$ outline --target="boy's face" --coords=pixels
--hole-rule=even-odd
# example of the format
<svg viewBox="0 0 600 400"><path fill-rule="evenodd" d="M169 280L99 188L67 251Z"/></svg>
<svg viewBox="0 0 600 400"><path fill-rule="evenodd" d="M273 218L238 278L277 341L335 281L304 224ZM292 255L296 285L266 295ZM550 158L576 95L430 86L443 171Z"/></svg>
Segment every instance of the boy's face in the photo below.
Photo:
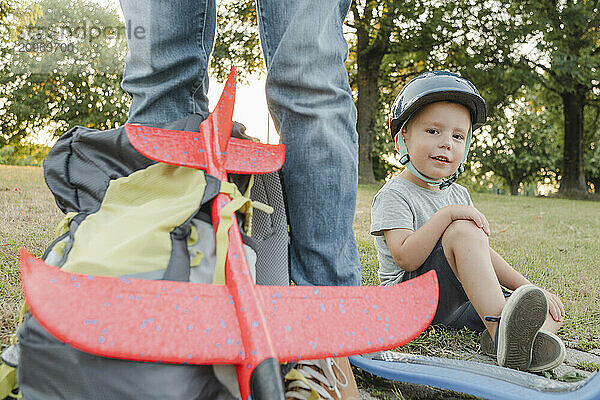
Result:
<svg viewBox="0 0 600 400"><path fill-rule="evenodd" d="M464 156L466 141L471 121L468 109L460 104L448 102L435 102L425 106L418 111L405 126L402 133L413 166L422 174L434 180L438 180L449 176L457 170ZM396 140L396 150L398 147L398 134Z"/></svg>

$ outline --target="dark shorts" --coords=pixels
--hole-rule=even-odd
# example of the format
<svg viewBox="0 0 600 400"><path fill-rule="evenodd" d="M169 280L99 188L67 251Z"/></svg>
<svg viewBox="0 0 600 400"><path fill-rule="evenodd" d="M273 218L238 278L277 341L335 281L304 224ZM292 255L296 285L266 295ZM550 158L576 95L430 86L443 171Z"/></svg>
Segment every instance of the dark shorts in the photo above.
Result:
<svg viewBox="0 0 600 400"><path fill-rule="evenodd" d="M457 329L467 328L474 331L481 332L486 328L469 300L460 282L452 270L445 255L441 239L440 239L424 263L415 271L405 272L403 279L405 281L421 275L431 270L435 270L437 274L439 290L439 299L436 313L431 324L434 325L441 325L448 328ZM503 288L504 297L510 296L510 293Z"/></svg>

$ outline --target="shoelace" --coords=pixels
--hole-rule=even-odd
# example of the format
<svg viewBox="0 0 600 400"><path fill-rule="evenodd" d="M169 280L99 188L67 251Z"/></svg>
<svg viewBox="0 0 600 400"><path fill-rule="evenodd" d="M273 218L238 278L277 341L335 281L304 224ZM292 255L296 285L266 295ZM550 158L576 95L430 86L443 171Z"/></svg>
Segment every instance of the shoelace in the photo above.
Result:
<svg viewBox="0 0 600 400"><path fill-rule="evenodd" d="M311 360L299 361L295 369L301 373L306 378L306 382L298 379L290 382L287 386L286 399L293 398L301 400L306 400L310 398L312 388L321 398L327 400L336 400L341 399L341 394L338 387L346 387L348 384L348 379L337 364L331 357L323 360ZM335 399L329 392L335 393ZM325 390L324 385L329 391ZM335 373L334 368L337 370Z"/></svg>

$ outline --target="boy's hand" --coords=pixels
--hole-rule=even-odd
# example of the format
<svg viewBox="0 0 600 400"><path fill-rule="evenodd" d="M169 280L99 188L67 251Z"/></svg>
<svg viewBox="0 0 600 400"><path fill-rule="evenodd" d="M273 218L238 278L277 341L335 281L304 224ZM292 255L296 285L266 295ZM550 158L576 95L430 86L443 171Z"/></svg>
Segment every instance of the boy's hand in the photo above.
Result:
<svg viewBox="0 0 600 400"><path fill-rule="evenodd" d="M475 207L463 205L452 205L444 207L440 211L446 212L449 216L452 222L456 220L470 220L474 222L476 226L482 229L488 237L490 235L490 231L489 224L485 216L478 210Z"/></svg>
<svg viewBox="0 0 600 400"><path fill-rule="evenodd" d="M547 299L550 314L553 319L558 322L563 322L565 315L565 311L564 306L560 298L556 295L551 293L544 289L542 289Z"/></svg>

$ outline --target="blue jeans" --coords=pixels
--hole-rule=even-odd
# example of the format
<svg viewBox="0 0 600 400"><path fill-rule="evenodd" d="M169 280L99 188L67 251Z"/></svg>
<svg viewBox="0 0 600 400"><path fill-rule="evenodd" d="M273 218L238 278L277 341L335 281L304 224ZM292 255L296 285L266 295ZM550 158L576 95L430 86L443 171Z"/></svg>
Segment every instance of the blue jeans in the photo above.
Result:
<svg viewBox="0 0 600 400"><path fill-rule="evenodd" d="M290 259L291 278L297 285L360 285L361 271L352 225L356 206L358 149L356 127L356 115L344 63L348 54L348 47L342 33L342 26L351 0L326 1L318 0L256 0L261 42L268 71L266 89L268 107L286 149L286 159L282 172L290 221ZM122 87L133 97L128 121L150 124L171 122L195 113L207 116L209 112L207 99L208 83L207 67L215 36L216 14L214 0L120 0L128 28L129 52L127 56Z"/></svg>

